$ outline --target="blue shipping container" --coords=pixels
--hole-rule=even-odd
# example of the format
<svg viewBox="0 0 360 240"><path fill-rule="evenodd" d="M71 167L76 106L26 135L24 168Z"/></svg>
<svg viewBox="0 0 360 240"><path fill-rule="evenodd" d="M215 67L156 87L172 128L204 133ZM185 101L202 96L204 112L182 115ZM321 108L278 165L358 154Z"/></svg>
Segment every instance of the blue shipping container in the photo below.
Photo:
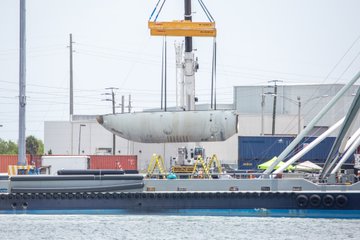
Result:
<svg viewBox="0 0 360 240"><path fill-rule="evenodd" d="M250 170L256 170L258 165L271 159L275 156L279 156L282 151L294 140L294 137L266 136L238 136L238 165L239 169ZM302 157L299 161L300 162L309 160L317 164L321 164L325 161L335 139L334 137L328 137L319 144L309 152ZM287 158L288 159L301 150L307 145L317 138L310 137L302 140L298 145ZM347 163L350 163L354 161L354 156L352 155L349 159Z"/></svg>

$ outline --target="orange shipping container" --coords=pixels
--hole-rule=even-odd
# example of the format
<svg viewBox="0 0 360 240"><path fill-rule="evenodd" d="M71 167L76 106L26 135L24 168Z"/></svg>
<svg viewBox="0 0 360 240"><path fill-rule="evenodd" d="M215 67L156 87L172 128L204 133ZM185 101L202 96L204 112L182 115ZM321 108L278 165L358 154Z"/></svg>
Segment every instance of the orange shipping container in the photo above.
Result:
<svg viewBox="0 0 360 240"><path fill-rule="evenodd" d="M91 155L90 158L90 169L113 169L132 170L137 170L137 156L135 155Z"/></svg>
<svg viewBox="0 0 360 240"><path fill-rule="evenodd" d="M11 165L17 165L18 159L18 155L0 155L0 173L7 173L8 171L8 166ZM29 154L26 155L27 163L28 165L29 163L31 158Z"/></svg>

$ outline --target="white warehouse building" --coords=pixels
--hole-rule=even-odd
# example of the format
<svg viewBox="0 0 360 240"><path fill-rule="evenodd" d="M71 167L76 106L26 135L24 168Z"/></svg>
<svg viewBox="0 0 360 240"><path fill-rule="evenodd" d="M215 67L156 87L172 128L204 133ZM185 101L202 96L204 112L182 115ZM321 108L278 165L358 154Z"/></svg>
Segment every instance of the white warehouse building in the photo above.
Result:
<svg viewBox="0 0 360 240"><path fill-rule="evenodd" d="M238 136L249 136L272 135L274 98L276 98L275 135L282 136L294 136L311 121L311 120L343 86L343 84L314 84L312 85L277 85L277 94L274 94L274 87L262 86L235 86L233 103L218 108L230 108L238 113L238 133L223 142L175 143L149 144L129 141L120 137L116 137L115 153L121 155L137 155L139 170L145 170L154 152L163 156L168 168L173 158L177 156L178 147L187 147L201 146L205 148L207 155L216 154L221 163L238 164ZM96 116L73 115L72 121L45 121L44 126L44 135L45 153L50 151L54 154L84 155L105 154L112 154L113 148L113 135L96 122ZM310 135L315 136L326 130L346 114L356 93L359 86L353 86L316 126ZM197 106L197 110L204 110L205 106ZM360 127L359 115L355 127Z"/></svg>

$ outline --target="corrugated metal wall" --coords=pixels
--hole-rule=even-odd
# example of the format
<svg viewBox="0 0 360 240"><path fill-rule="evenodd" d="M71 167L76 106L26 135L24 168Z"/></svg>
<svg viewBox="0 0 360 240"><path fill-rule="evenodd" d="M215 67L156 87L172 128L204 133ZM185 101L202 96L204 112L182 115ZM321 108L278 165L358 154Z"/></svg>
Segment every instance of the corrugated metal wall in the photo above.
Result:
<svg viewBox="0 0 360 240"><path fill-rule="evenodd" d="M8 165L17 165L18 159L18 155L0 155L0 173L7 173L8 171ZM28 153L26 156L27 162L28 164L31 160L31 157Z"/></svg>
<svg viewBox="0 0 360 240"><path fill-rule="evenodd" d="M137 164L137 156L135 155L90 155L90 169L115 169L132 170L136 170L138 169Z"/></svg>
<svg viewBox="0 0 360 240"><path fill-rule="evenodd" d="M295 138L293 137L267 136L238 136L238 165L239 169L257 169L257 165L258 165L273 158L274 156L278 156L291 142ZM308 153L303 156L300 160L300 162L308 160L318 164L324 163L335 139L334 137L329 137L325 139ZM301 150L308 144L312 142L316 138L312 137L303 140L294 150L289 156L289 158ZM349 158L348 163L354 162L354 157L353 155Z"/></svg>

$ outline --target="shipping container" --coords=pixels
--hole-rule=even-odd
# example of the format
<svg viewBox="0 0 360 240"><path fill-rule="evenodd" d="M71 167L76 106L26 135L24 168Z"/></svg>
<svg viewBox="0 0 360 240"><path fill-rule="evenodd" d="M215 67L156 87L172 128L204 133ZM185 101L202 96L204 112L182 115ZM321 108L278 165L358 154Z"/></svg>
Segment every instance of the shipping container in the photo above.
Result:
<svg viewBox="0 0 360 240"><path fill-rule="evenodd" d="M49 174L52 175L57 175L57 171L60 170L64 169L69 170L73 169L80 170L89 169L90 163L90 157L88 156L82 156L77 155L75 156L71 155L67 156L46 155L41 157L42 166L49 166Z"/></svg>
<svg viewBox="0 0 360 240"><path fill-rule="evenodd" d="M279 156L284 149L295 139L295 137L283 136L238 136L238 168L246 170L249 169L253 170L257 169L257 166L262 163L271 159L275 156ZM300 158L299 162L307 161L311 161L315 163L320 165L324 163L335 139L333 136L326 138L309 152ZM309 137L303 139L294 149L288 156L287 159L288 159L301 150L314 140L317 138L313 137ZM354 157L353 155L348 159L347 163L354 163Z"/></svg>
<svg viewBox="0 0 360 240"><path fill-rule="evenodd" d="M113 169L132 170L137 170L137 156L135 155L91 155L90 158L90 169Z"/></svg>
<svg viewBox="0 0 360 240"><path fill-rule="evenodd" d="M18 159L18 155L0 155L0 173L7 173L8 171L8 166L11 165L17 165ZM27 162L28 165L31 161L31 157L28 153L26 156Z"/></svg>

